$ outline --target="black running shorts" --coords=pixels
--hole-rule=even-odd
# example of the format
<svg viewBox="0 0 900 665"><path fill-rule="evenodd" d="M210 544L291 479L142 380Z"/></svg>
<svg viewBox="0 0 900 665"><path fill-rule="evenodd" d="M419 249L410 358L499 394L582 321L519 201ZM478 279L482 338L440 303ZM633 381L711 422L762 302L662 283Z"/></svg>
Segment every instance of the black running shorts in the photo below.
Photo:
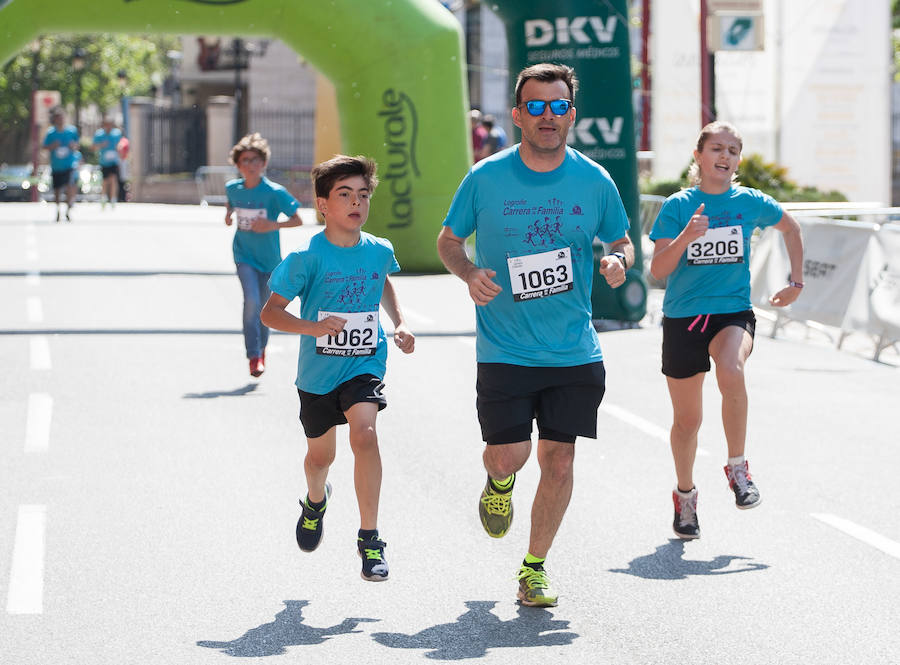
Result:
<svg viewBox="0 0 900 665"><path fill-rule="evenodd" d="M355 377L343 383L327 394L318 394L306 392L298 389L301 404L299 417L307 438L316 438L324 435L334 426L347 423L345 412L355 404L362 402L370 402L378 404L378 411L383 410L387 405L386 397L381 392L384 387L382 380L372 374L363 374Z"/></svg>
<svg viewBox="0 0 900 665"><path fill-rule="evenodd" d="M577 436L596 438L597 412L605 391L605 369L602 361L571 367L530 367L499 363L478 363L477 376L477 408L483 439L488 445L520 442L531 439L533 419L537 420L539 438L574 443Z"/></svg>
<svg viewBox="0 0 900 665"><path fill-rule="evenodd" d="M737 326L747 331L754 339L756 318L752 310L733 313L702 315L680 318L663 317L662 368L662 374L672 378L688 378L702 372L708 372L711 368L709 352L709 344L718 332L729 326Z"/></svg>
<svg viewBox="0 0 900 665"><path fill-rule="evenodd" d="M52 185L54 190L63 188L69 185L73 169L72 168L60 171L51 171Z"/></svg>
<svg viewBox="0 0 900 665"><path fill-rule="evenodd" d="M111 164L113 165L105 166L101 166L102 179L106 180L105 179L114 174L118 179L119 175L119 164Z"/></svg>

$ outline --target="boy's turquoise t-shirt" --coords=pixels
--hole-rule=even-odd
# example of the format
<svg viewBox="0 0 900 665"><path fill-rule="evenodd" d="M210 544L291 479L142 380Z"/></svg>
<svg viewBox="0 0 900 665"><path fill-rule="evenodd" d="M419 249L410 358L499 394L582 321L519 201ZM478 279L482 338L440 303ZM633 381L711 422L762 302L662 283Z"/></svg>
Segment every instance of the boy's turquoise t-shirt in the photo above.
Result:
<svg viewBox="0 0 900 665"><path fill-rule="evenodd" d="M651 240L677 238L699 206L705 204L703 213L709 218L709 229L704 237L691 244L681 257L675 270L668 276L663 305L663 315L672 318L739 312L751 309L749 260L751 236L756 228L765 228L776 224L782 219L783 207L770 196L756 189L733 185L728 191L721 194L706 194L696 187L683 190L668 197L660 210L649 236Z"/></svg>
<svg viewBox="0 0 900 665"><path fill-rule="evenodd" d="M118 164L120 160L117 148L118 144L122 137L122 132L117 128L113 128L108 132L101 128L94 133L93 144L97 147L99 158L99 165L102 167L108 167Z"/></svg>
<svg viewBox="0 0 900 665"><path fill-rule="evenodd" d="M55 126L51 127L44 139L43 146L47 147L55 141L59 141L59 145L50 151L50 163L52 171L64 171L73 168L76 164L74 150L70 147L72 142L78 143L79 139L79 135L77 129L72 125L67 125L62 130L58 130Z"/></svg>
<svg viewBox="0 0 900 665"><path fill-rule="evenodd" d="M461 239L475 233L475 265L497 271L493 279L503 290L485 306L476 306L476 359L482 363L505 363L526 366L574 366L603 360L598 338L592 324L591 294L594 274L593 243L595 237L608 244L626 236L630 225L615 183L603 167L569 147L562 165L550 172L535 172L522 163L517 144L474 165L459 186L443 224Z"/></svg>
<svg viewBox="0 0 900 665"><path fill-rule="evenodd" d="M379 309L386 277L400 270L391 242L362 231L359 242L354 247L340 247L331 243L323 231L311 236L306 245L289 254L273 272L269 282L270 290L288 300L300 298L300 318L313 321L320 320L320 312L328 312L349 320L343 332L334 338L315 338L309 335L301 335L296 384L301 391L317 394L326 394L342 383L362 374L372 374L383 379L386 369L387 347L385 334L380 322Z"/></svg>
<svg viewBox="0 0 900 665"><path fill-rule="evenodd" d="M261 182L251 189L246 189L243 178L226 182L226 192L228 203L234 210L234 221L236 228L233 244L233 250L235 263L247 263L260 272L270 273L281 261L281 251L278 231L259 233L249 230L249 225L253 218L259 216L272 221L277 221L280 213L290 217L298 210L300 203L282 186L262 176Z"/></svg>

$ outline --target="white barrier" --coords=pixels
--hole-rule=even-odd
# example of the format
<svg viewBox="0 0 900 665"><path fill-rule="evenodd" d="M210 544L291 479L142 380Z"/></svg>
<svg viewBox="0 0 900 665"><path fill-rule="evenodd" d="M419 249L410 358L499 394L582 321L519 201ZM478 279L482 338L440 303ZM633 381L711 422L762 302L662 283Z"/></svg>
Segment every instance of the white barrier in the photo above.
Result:
<svg viewBox="0 0 900 665"><path fill-rule="evenodd" d="M194 177L198 190L201 205L225 205L227 201L225 183L239 176L237 169L232 166L201 166L196 171Z"/></svg>
<svg viewBox="0 0 900 665"><path fill-rule="evenodd" d="M838 347L849 333L862 332L876 337L874 359L885 349L900 341L900 226L889 223L884 225L795 215L802 229L804 242L803 293L797 301L786 308L772 308L767 299L786 284L790 271L787 254L779 232L768 229L762 234L754 249L751 259L751 300L755 307L776 313L776 320L772 336L788 321L813 322L837 328L841 331ZM885 219L885 214L883 210L879 217Z"/></svg>

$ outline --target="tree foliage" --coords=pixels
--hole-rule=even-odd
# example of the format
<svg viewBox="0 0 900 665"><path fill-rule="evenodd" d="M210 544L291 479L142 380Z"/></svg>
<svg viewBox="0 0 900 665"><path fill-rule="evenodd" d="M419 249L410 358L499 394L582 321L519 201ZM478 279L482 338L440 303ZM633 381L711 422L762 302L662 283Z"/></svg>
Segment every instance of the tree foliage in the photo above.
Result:
<svg viewBox="0 0 900 665"><path fill-rule="evenodd" d="M69 108L77 106L84 108L95 103L102 112L115 108L123 95L146 95L151 91L154 80L161 80L170 68L166 53L180 46L177 37L160 35L140 36L117 34L97 34L93 35L59 35L45 36L36 41L39 47L35 52L30 45L0 68L0 126L12 134L27 134L30 121L32 87L41 90L60 90L63 105ZM84 53L84 67L79 72L73 68L73 57L78 48ZM120 70L126 74L126 81L123 89L118 74Z"/></svg>

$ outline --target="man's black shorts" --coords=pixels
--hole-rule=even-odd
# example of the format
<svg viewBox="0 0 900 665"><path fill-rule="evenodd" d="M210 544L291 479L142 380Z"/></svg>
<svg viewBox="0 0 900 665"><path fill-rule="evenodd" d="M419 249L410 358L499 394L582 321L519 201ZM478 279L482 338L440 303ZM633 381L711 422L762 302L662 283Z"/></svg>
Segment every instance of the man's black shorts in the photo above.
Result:
<svg viewBox="0 0 900 665"><path fill-rule="evenodd" d="M119 164L114 164L109 166L101 166L102 179L106 180L105 179L110 176L115 175L118 179L119 175Z"/></svg>
<svg viewBox="0 0 900 665"><path fill-rule="evenodd" d="M355 404L362 402L370 402L378 404L379 411L384 409L387 405L386 397L381 392L384 387L382 380L372 374L363 374L355 377L343 383L327 394L316 394L298 390L301 405L299 417L307 438L316 438L324 435L334 426L347 423L345 412Z"/></svg>
<svg viewBox="0 0 900 665"><path fill-rule="evenodd" d="M537 419L539 438L574 443L577 436L596 438L597 412L605 391L605 369L603 361L570 367L531 367L499 363L478 363L477 376L477 408L483 439L487 444L500 444L520 442L531 439L532 420Z"/></svg>
<svg viewBox="0 0 900 665"><path fill-rule="evenodd" d="M708 346L718 332L729 326L737 326L747 331L754 339L756 319L752 309L733 313L715 314L678 318L663 317L662 368L662 374L672 378L688 378L702 372L708 372L711 367Z"/></svg>
<svg viewBox="0 0 900 665"><path fill-rule="evenodd" d="M72 168L60 171L51 171L52 183L54 190L63 188L69 185L73 169Z"/></svg>

